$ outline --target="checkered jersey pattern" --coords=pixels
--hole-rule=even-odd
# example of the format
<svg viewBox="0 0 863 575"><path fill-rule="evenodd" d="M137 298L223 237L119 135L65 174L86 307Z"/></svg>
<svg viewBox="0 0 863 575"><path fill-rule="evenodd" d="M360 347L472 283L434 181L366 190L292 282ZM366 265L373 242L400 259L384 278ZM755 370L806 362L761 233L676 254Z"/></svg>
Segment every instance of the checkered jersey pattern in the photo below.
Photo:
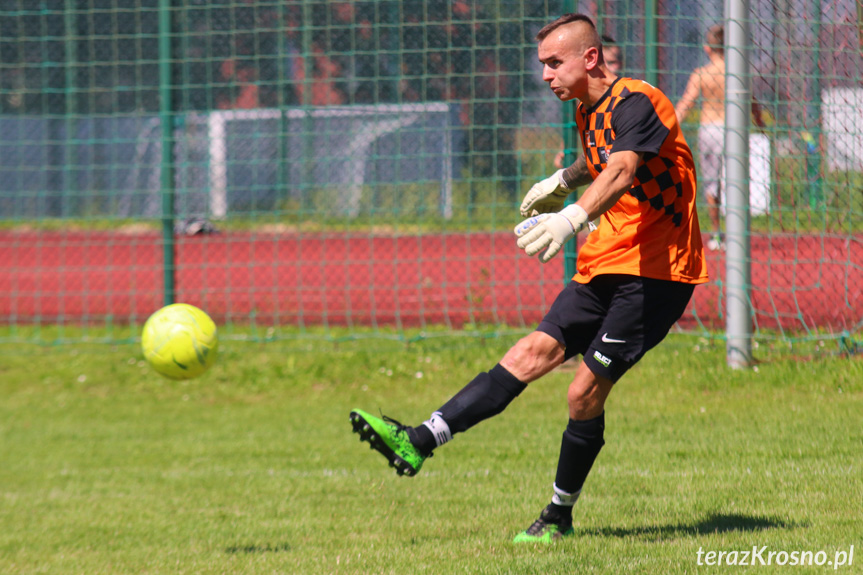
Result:
<svg viewBox="0 0 863 575"><path fill-rule="evenodd" d="M646 202L656 210L660 210L671 217L674 226L680 226L684 215L676 207L684 194L679 170L674 169L674 162L664 157L651 154L645 154L642 164L637 168L635 180L629 193L641 202ZM606 167L609 155L613 148L615 137L611 124L612 113L616 105L632 93L628 88L615 86L611 94L597 105L594 109L586 110L580 104L578 110L582 128L583 148L588 164L594 172L594 177Z"/></svg>
<svg viewBox="0 0 863 575"><path fill-rule="evenodd" d="M660 156L655 156L645 161L636 170L635 180L629 193L641 202L648 202L654 209L663 211L667 215L671 216L673 224L680 227L683 216L676 208L683 196L683 188L678 169L672 170L675 164L668 159Z"/></svg>
<svg viewBox="0 0 863 575"><path fill-rule="evenodd" d="M660 90L641 80L629 78L617 78L604 95L590 108L579 103L575 116L588 168L595 180L606 167L611 154L623 150L637 151L641 156L629 190L602 214L602 224L589 234L579 251L574 281L585 284L604 274L619 274L696 284L709 281L695 203L697 183L693 158L676 118L673 104Z"/></svg>
<svg viewBox="0 0 863 575"><path fill-rule="evenodd" d="M621 98L614 95L602 101L596 109L588 113L580 105L579 110L584 128L582 132L583 142L583 150L585 151L588 164L593 167L597 174L603 170L607 163L609 153L614 141L614 135L611 126L611 111Z"/></svg>

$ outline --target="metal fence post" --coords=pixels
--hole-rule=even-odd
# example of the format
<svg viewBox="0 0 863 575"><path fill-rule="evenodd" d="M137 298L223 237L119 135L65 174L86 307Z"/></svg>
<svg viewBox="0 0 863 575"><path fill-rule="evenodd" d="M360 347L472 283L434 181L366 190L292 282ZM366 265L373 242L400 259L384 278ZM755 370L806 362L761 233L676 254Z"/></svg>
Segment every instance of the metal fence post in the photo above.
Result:
<svg viewBox="0 0 863 575"><path fill-rule="evenodd" d="M749 0L726 0L725 8L726 16L726 105L725 156L726 165L725 188L727 192L726 233L726 279L727 317L726 329L727 341L727 364L733 368L743 368L752 364L752 342L750 288L751 280L749 174L749 136L751 91L749 79Z"/></svg>
<svg viewBox="0 0 863 575"><path fill-rule="evenodd" d="M159 0L159 78L160 108L159 113L161 129L161 169L160 173L162 238L163 242L163 301L166 306L175 302L175 273L174 210L175 190L173 153L174 149L174 125L172 61L172 0Z"/></svg>

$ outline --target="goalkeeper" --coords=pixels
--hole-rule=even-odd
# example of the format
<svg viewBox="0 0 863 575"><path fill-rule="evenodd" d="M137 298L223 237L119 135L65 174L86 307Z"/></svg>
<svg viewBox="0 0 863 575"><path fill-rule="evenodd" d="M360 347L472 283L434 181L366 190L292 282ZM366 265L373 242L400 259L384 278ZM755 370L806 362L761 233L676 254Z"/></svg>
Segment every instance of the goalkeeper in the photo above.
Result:
<svg viewBox="0 0 863 575"><path fill-rule="evenodd" d="M589 234L577 261L577 275L561 292L536 330L517 342L493 368L477 376L419 426L408 427L384 416L383 420L358 409L350 413L354 430L387 458L400 474L415 475L435 449L483 420L502 412L528 385L576 354L583 356L568 390L569 421L564 429L550 503L530 527L515 537L516 542L550 542L573 533L572 511L591 468L604 443L604 403L614 385L646 352L659 343L683 313L696 285L708 281L695 205L696 183L694 162L668 97L644 81L617 77L604 65L601 41L591 20L582 14L568 14L542 28L537 37L543 79L561 101L579 100L575 116L584 154L573 165L532 186L520 208L525 219L515 229L518 247L546 263L591 220L602 216L599 229ZM564 200L575 187L592 181L577 203L564 207Z"/></svg>

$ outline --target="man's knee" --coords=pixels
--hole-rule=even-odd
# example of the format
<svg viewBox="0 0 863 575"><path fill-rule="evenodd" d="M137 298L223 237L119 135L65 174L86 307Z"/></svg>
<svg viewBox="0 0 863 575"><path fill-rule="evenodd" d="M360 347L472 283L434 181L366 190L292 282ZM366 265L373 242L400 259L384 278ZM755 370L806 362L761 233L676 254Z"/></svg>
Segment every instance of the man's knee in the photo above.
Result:
<svg viewBox="0 0 863 575"><path fill-rule="evenodd" d="M596 418L603 413L605 402L614 384L611 380L593 374L583 362L577 371L574 379L569 387L567 396L570 418L578 421Z"/></svg>
<svg viewBox="0 0 863 575"><path fill-rule="evenodd" d="M587 389L574 385L570 385L567 397L570 416L572 420L581 420L590 419L596 410L595 402L591 397Z"/></svg>
<svg viewBox="0 0 863 575"><path fill-rule="evenodd" d="M505 355L500 363L522 382L528 383L544 375L559 365L564 359L564 346L544 332L535 331L518 341Z"/></svg>

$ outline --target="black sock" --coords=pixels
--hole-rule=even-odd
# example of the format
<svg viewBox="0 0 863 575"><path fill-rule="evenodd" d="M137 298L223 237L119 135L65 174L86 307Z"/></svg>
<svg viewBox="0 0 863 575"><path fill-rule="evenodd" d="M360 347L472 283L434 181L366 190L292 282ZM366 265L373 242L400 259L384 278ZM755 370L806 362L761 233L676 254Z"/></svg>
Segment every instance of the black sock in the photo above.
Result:
<svg viewBox="0 0 863 575"><path fill-rule="evenodd" d="M407 431L411 442L420 452L423 456L428 456L437 445L434 435L428 427L424 425L420 425L416 427L409 427Z"/></svg>
<svg viewBox="0 0 863 575"><path fill-rule="evenodd" d="M499 364L490 370L479 374L438 410L440 416L447 424L452 434L465 431L478 423L503 411L527 386ZM430 453L437 445L433 434L424 424L409 430L410 441L424 454Z"/></svg>
<svg viewBox="0 0 863 575"><path fill-rule="evenodd" d="M572 516L573 506L568 506L558 505L552 502L548 506L541 516L548 521L557 524L572 524Z"/></svg>
<svg viewBox="0 0 863 575"><path fill-rule="evenodd" d="M447 423L452 433L462 432L482 421L502 412L527 386L520 381L501 365L497 365L487 372L481 373L438 410L443 418Z"/></svg>
<svg viewBox="0 0 863 575"><path fill-rule="evenodd" d="M566 493L573 494L580 492L594 462L604 444L604 413L593 419L580 421L570 420L563 435L555 482L555 486Z"/></svg>

